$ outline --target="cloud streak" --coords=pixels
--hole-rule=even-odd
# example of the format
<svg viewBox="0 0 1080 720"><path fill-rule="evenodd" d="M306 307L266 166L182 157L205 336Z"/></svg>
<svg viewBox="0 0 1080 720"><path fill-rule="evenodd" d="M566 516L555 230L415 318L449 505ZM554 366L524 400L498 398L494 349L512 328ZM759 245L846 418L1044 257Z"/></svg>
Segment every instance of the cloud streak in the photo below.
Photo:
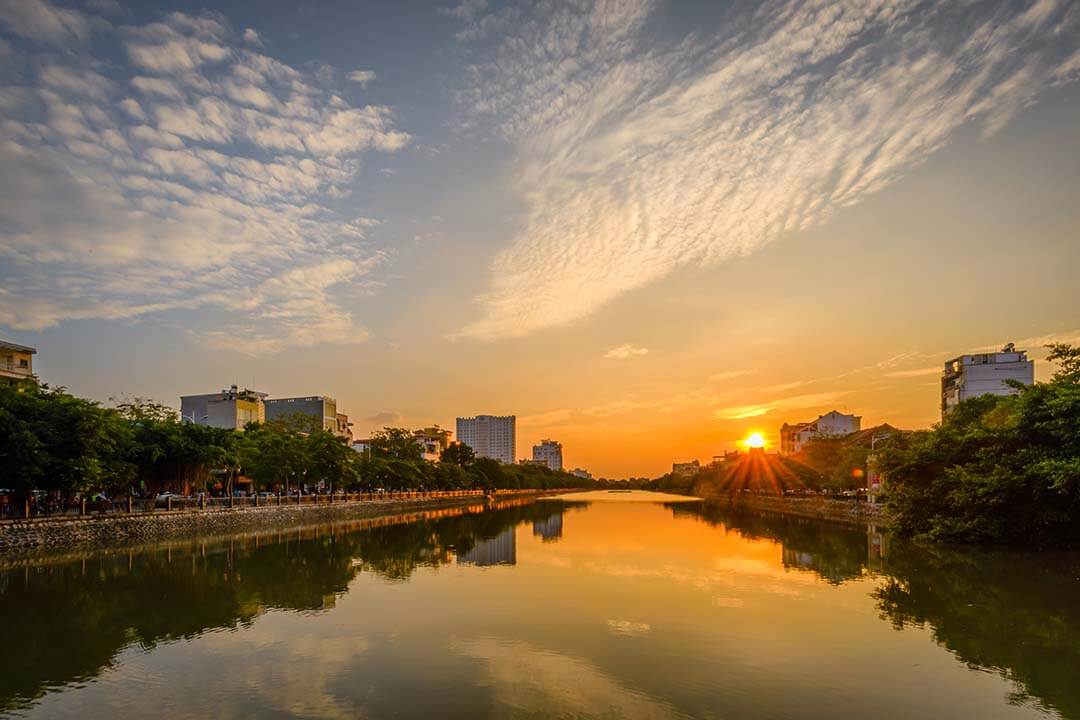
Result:
<svg viewBox="0 0 1080 720"><path fill-rule="evenodd" d="M971 124L990 135L1047 89L1075 79L1080 67L1077 45L1080 11L1069 1L933 3L910 0L866 0L752 3L733 13L717 36L691 35L665 49L647 35L655 3L642 0L614 3L598 1L515 6L473 19L466 30L497 26L511 13L520 14L501 38L487 43L458 97L464 112L463 131L498 133L516 152L516 187L527 206L518 235L492 262L490 288L478 300L480 314L460 334L489 339L526 334L579 320L626 292L659 280L681 266L711 266L756 251L775 238L823 223L833 212L893 183L951 140L960 128Z"/></svg>
<svg viewBox="0 0 1080 720"><path fill-rule="evenodd" d="M104 19L37 0L0 4L0 27L19 37L21 59L1 72L0 114L5 140L0 146L0 276L8 292L0 295L0 316L9 328L33 331L78 318L133 319L167 311L208 310L215 318L214 330L198 332L205 342L250 353L275 352L285 347L362 340L367 332L354 321L345 301L379 289L375 271L388 257L366 239L376 222L366 217L341 217L331 206L351 193L365 153L397 151L409 141L385 106L351 106L315 74L293 68L253 49L254 31L238 34L219 17L174 13L146 25L114 27ZM126 52L128 66L104 61L94 54L94 34ZM59 55L48 48L61 40L71 46Z"/></svg>

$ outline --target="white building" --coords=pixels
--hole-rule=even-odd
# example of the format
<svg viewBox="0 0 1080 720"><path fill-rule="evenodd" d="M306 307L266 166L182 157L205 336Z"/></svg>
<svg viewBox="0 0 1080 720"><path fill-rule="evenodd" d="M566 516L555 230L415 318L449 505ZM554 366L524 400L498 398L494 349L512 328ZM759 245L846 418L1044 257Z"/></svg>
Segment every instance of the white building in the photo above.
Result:
<svg viewBox="0 0 1080 720"><path fill-rule="evenodd" d="M941 384L941 407L943 417L963 400L987 394L998 395L1011 395L1017 393L1016 389L1006 384L1006 380L1014 380L1026 385L1034 384L1034 363L1026 357L1026 351L1017 351L1011 342L999 352L960 356L945 363Z"/></svg>
<svg viewBox="0 0 1080 720"><path fill-rule="evenodd" d="M576 468L572 470L571 469L570 474L583 479L590 480L593 478L591 473L585 469L581 468Z"/></svg>
<svg viewBox="0 0 1080 720"><path fill-rule="evenodd" d="M780 430L780 454L786 455L795 454L801 451L807 443L816 439L842 437L861 430L861 416L840 413L834 410L818 417L815 421L802 423L791 424L785 423Z"/></svg>
<svg viewBox="0 0 1080 720"><path fill-rule="evenodd" d="M501 416L480 415L473 417L456 419L456 432L458 441L472 448L477 457L492 458L507 464L514 464L516 455L516 416Z"/></svg>
<svg viewBox="0 0 1080 720"><path fill-rule="evenodd" d="M689 462L677 463L673 463L672 468L672 474L676 476L688 476L693 475L700 471L701 467L699 461L695 459Z"/></svg>
<svg viewBox="0 0 1080 720"><path fill-rule="evenodd" d="M542 463L551 470L560 472L563 468L562 445L556 441L548 439L544 439L538 445L534 445L532 449L533 461L538 463Z"/></svg>
<svg viewBox="0 0 1080 720"><path fill-rule="evenodd" d="M248 423L265 421L265 400L267 394L246 389L240 390L234 385L218 393L181 396L181 415L183 420L199 424L228 429L243 430Z"/></svg>
<svg viewBox="0 0 1080 720"><path fill-rule="evenodd" d="M438 426L439 425L429 427L413 431L413 435L417 443L421 446L423 459L430 461L439 461L442 451L446 450L450 443L450 438L453 433Z"/></svg>

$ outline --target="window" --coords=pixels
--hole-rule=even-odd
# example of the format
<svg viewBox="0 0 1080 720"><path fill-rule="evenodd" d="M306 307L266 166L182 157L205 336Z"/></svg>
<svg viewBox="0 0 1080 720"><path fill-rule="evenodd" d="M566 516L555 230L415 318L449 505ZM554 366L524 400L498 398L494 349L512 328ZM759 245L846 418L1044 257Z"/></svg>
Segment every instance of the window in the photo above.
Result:
<svg viewBox="0 0 1080 720"><path fill-rule="evenodd" d="M19 362L19 367L24 369L29 367L29 363L27 359L20 359Z"/></svg>

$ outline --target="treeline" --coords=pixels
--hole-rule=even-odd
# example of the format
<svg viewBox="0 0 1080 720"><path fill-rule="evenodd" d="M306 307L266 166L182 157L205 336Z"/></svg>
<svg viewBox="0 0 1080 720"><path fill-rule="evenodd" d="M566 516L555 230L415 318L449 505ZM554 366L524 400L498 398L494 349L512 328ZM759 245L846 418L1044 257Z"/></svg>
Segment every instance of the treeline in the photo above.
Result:
<svg viewBox="0 0 1080 720"><path fill-rule="evenodd" d="M987 395L962 402L933 430L898 435L878 453L879 466L886 479L889 503L896 528L901 534L940 541L1070 545L1080 543L1080 348L1059 344L1049 346L1049 359L1060 364L1051 381L1027 386L1015 383L1016 394L1004 397Z"/></svg>
<svg viewBox="0 0 1080 720"><path fill-rule="evenodd" d="M327 491L482 489L539 489L592 486L592 481L534 466L507 466L486 458L476 458L467 446L453 444L438 463L425 461L410 431L392 427L375 434L370 452L356 453L345 441L303 415L248 426L243 432L183 422L172 408L144 400L124 401L111 408L71 395L62 388L26 383L16 386L0 385L0 488L24 498L36 490L68 497L105 493L112 497L163 491L184 492L214 490L231 494L242 478L246 489L284 493L297 488Z"/></svg>

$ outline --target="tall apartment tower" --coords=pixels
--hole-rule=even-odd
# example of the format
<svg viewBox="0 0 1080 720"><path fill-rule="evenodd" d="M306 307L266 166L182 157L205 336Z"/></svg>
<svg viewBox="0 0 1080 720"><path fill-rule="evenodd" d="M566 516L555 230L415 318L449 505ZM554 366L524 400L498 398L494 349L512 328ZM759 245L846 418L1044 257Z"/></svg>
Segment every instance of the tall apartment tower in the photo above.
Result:
<svg viewBox="0 0 1080 720"><path fill-rule="evenodd" d="M560 472L563 468L562 446L559 442L552 440L546 439L541 441L539 445L534 445L532 449L532 458L534 462L543 463L551 470Z"/></svg>
<svg viewBox="0 0 1080 720"><path fill-rule="evenodd" d="M986 394L1002 396L1016 394L1016 389L1007 384L1005 380L1014 380L1026 385L1034 384L1034 362L1028 359L1024 350L1016 350L1013 344L1009 343L1000 352L969 355L963 355L945 363L941 384L941 408L943 417L964 400Z"/></svg>
<svg viewBox="0 0 1080 720"><path fill-rule="evenodd" d="M486 457L495 459L507 464L514 464L516 455L516 416L500 416L478 415L474 417L456 418L456 432L458 441L470 446L478 457Z"/></svg>

